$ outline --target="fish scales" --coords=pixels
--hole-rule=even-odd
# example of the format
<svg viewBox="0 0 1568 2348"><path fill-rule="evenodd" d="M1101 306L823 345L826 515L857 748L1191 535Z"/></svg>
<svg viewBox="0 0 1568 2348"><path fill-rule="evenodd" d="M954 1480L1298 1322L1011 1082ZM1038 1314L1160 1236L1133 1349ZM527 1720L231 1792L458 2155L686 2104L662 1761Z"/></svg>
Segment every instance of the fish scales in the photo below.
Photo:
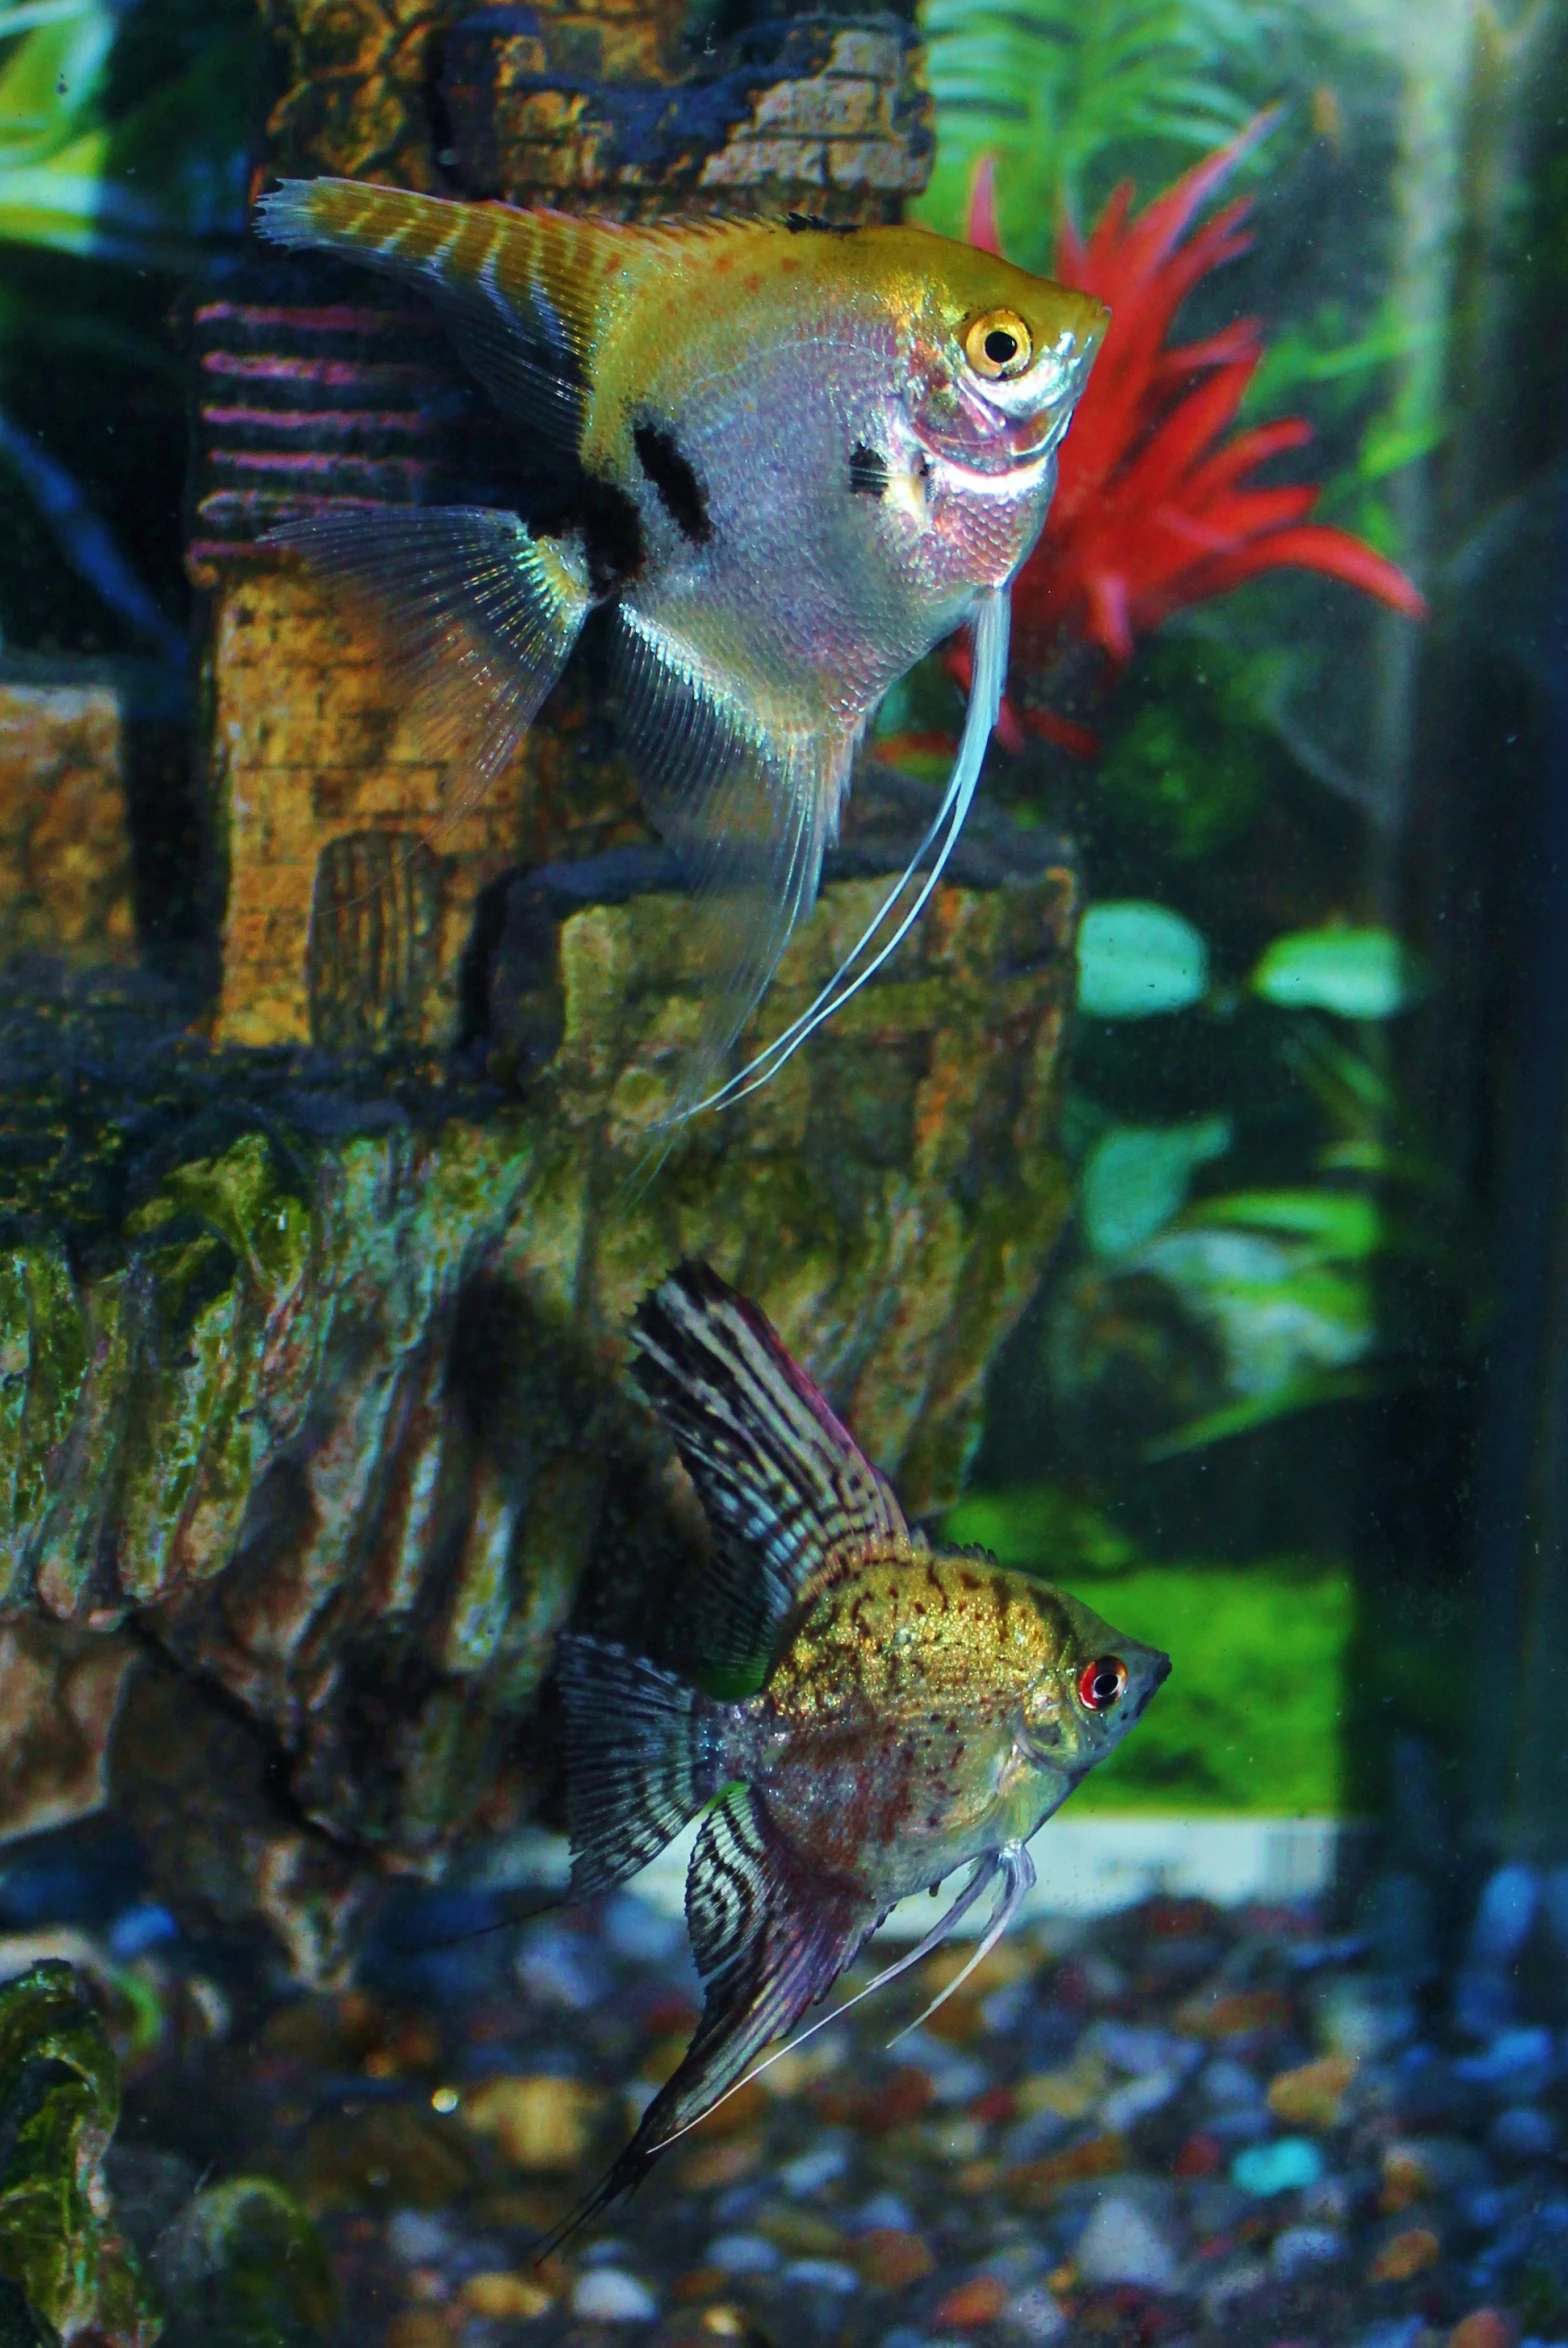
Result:
<svg viewBox="0 0 1568 2348"><path fill-rule="evenodd" d="M607 610L610 698L652 818L688 869L707 942L710 1004L688 1065L673 1072L671 1119L760 1083L892 953L934 889L972 798L1006 674L1007 586L1038 536L1054 484L1055 456L1107 321L1096 301L913 227L816 234L799 222L689 221L630 226L321 180L286 184L262 200L257 224L276 241L343 253L430 294L477 378L522 429L519 444L541 481L539 510L327 511L272 538L397 610L409 684L480 778L497 770L543 702L594 609ZM820 998L738 1074L721 1075L725 1057L814 899L865 726L887 690L942 639L964 625L973 632L975 681L957 761L924 843Z"/></svg>
<svg viewBox="0 0 1568 2348"><path fill-rule="evenodd" d="M895 1495L754 1307L704 1266L685 1265L642 1304L634 1323L637 1378L668 1427L712 1527L713 1547L696 1592L696 1673L687 1679L594 1638L565 1634L559 1648L574 1889L582 1894L622 1880L700 1813L686 1905L706 2003L685 2060L649 2106L630 2145L557 2239L633 2184L659 2152L731 2092L766 2046L827 1992L889 1910L904 1896L970 1870L940 1926L877 1982L917 1961L980 1896L994 1895L981 1952L995 1942L1034 1881L1028 1839L1139 1718L1170 1668L1165 1655L1116 1631L1067 1592L1001 1568L984 1553L939 1551L908 1526Z"/></svg>
<svg viewBox="0 0 1568 2348"><path fill-rule="evenodd" d="M756 1777L777 1823L826 1868L859 1879L879 1901L903 1897L962 1861L975 1828L1016 1794L1027 1808L1039 1795L1034 1771L1014 1769L1016 1713L1070 1643L1066 1618L1039 1585L976 1560L939 1556L906 1543L889 1555L840 1572L807 1607L799 1629L784 1647L756 1706ZM749 1757L743 1735L730 1750L737 1765Z"/></svg>

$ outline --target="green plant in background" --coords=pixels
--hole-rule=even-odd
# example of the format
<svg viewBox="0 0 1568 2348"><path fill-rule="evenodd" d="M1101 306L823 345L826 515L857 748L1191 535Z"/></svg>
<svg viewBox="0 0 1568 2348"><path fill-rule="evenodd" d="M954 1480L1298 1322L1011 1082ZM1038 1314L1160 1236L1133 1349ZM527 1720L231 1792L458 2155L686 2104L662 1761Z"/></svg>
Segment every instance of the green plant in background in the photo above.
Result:
<svg viewBox="0 0 1568 2348"><path fill-rule="evenodd" d="M1215 146L1239 129L1255 107L1240 91L1248 72L1266 73L1271 36L1290 9L1290 0L1101 0L1091 9L1077 0L1017 0L992 6L984 0L929 0L924 19L940 135L937 167L921 212L946 234L962 234L970 178L981 155L997 155L1007 249L1026 266L1046 267L1061 217L1082 217L1098 182L1124 165L1128 149L1153 142L1179 157Z"/></svg>
<svg viewBox="0 0 1568 2348"><path fill-rule="evenodd" d="M1315 1405L1378 1391L1398 1374L1397 1348L1381 1326L1382 1276L1399 1256L1437 1257L1417 1212L1441 1180L1374 1045L1375 1025L1406 1009L1420 994L1420 970L1402 942L1381 928L1340 926L1297 932L1275 940L1256 963L1246 990L1255 1000L1296 1016L1286 1043L1287 1066L1314 1094L1331 1129L1304 1182L1237 1189L1189 1201L1199 1171L1231 1152L1237 1128L1230 1116L1214 1115L1154 1126L1112 1120L1079 1103L1076 1126L1086 1138L1079 1199L1088 1275L1065 1287L1049 1335L1054 1381L1068 1389L1090 1372L1099 1340L1083 1316L1101 1320L1120 1283L1156 1283L1203 1333L1218 1363L1225 1398L1146 1446L1151 1459L1204 1446ZM1194 1005L1204 993L1206 963L1200 934L1167 908L1134 902L1095 907L1086 919L1080 951L1080 1007L1102 1020L1156 1016ZM1361 1023L1374 1032L1357 1046L1338 1039L1315 1014Z"/></svg>
<svg viewBox="0 0 1568 2348"><path fill-rule="evenodd" d="M45 1960L0 1988L0 2142L9 2146L0 2165L0 2342L5 2347L151 2348L162 2337L166 2348L306 2348L334 2313L333 2280L323 2247L304 2211L282 2187L264 2177L226 2180L197 2193L174 2225L153 2246L145 2270L117 2225L104 2163L121 2114L119 2067L102 2021L80 1992L70 1965Z"/></svg>
<svg viewBox="0 0 1568 2348"><path fill-rule="evenodd" d="M0 12L0 241L157 267L179 267L192 257L161 210L112 170L111 133L103 108L108 68L118 30L117 14L99 0L18 0Z"/></svg>
<svg viewBox="0 0 1568 2348"><path fill-rule="evenodd" d="M1132 709L1108 730L1094 782L1094 800L1106 823L1135 831L1181 865L1198 863L1240 836L1265 808L1280 768L1279 741L1264 714L1293 662L1288 649L1276 647L1245 656L1219 640L1183 636L1156 641L1142 663Z"/></svg>
<svg viewBox="0 0 1568 2348"><path fill-rule="evenodd" d="M192 274L243 227L243 170L260 22L233 0L147 0L127 7L96 0L0 0L0 370L7 388L0 412L0 459L71 570L131 636L177 669L184 661L184 635L82 482L80 466L59 446L56 409L70 410L89 390L82 362L97 361L127 409L183 408L183 381L162 320L171 276ZM21 549L31 605L55 600ZM111 480L121 445L101 443L95 455ZM43 431L27 429L18 408L39 410ZM46 385L67 391L65 401L40 396ZM172 482L163 527L177 502Z"/></svg>

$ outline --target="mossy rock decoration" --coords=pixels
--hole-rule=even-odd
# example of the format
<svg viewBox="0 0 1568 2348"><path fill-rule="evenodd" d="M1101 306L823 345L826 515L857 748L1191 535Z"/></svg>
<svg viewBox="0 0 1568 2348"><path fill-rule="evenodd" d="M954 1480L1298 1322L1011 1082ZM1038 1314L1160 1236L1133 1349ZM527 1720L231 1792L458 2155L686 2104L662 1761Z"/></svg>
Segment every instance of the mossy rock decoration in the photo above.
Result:
<svg viewBox="0 0 1568 2348"><path fill-rule="evenodd" d="M659 1128L706 981L686 899L658 886L542 897L537 879L516 882L492 951L486 1085L399 1093L313 1059L285 1081L256 1054L215 1055L190 1130L229 1136L186 1157L165 1141L155 1179L120 1176L124 1209L89 1235L41 1236L36 1214L0 1256L0 1566L10 1615L107 1637L134 1624L167 1663L133 1675L110 1758L114 1788L142 1822L169 1889L238 1922L265 1913L306 1975L332 1970L372 1867L437 1872L457 1841L533 1809L551 1765L532 1737L557 1631L570 1613L657 1650L679 1647L678 1591L704 1536L663 1440L624 1382L625 1329L640 1295L678 1259L703 1256L759 1301L919 1514L951 1503L978 1432L983 1371L1030 1295L1068 1207L1053 1135L1076 896L1071 873L1047 858L1014 878L977 843L965 885L944 886L901 954L780 1075L734 1111L687 1126L661 1167ZM833 882L744 1041L753 1050L811 1002L886 891L883 877Z"/></svg>
<svg viewBox="0 0 1568 2348"><path fill-rule="evenodd" d="M0 2133L10 2146L0 2170L0 2276L8 2288L0 2304L0 2336L7 2348L82 2341L96 2348L151 2348L163 2328L134 2255L116 2227L102 2164L120 2115L119 2069L101 2021L78 1995L70 1966L46 1961L0 1989Z"/></svg>
<svg viewBox="0 0 1568 2348"><path fill-rule="evenodd" d="M336 2312L335 2284L324 2246L304 2208L276 2181L251 2175L222 2180L197 2193L153 2244L145 2272L117 2222L104 2163L120 2117L120 2068L103 2023L81 1994L70 1965L52 1960L36 1964L0 1988L0 2139L10 2147L0 2167L0 2348L154 2348L308 2348Z"/></svg>

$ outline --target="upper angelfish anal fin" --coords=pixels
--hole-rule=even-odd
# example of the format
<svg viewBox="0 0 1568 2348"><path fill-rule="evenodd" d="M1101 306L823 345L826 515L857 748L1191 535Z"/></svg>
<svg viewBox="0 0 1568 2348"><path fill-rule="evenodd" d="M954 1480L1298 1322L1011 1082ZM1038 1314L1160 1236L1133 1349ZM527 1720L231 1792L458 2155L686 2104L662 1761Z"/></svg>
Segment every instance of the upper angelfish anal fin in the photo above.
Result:
<svg viewBox="0 0 1568 2348"><path fill-rule="evenodd" d="M723 1083L732 1047L775 972L789 940L816 900L825 849L835 834L852 762L854 737L825 710L818 721L789 720L714 668L679 637L623 602L615 616L613 677L621 729L645 803L662 836L679 858L693 901L688 947L701 972L703 1000L698 1031L679 1068L660 1124L668 1130Z"/></svg>

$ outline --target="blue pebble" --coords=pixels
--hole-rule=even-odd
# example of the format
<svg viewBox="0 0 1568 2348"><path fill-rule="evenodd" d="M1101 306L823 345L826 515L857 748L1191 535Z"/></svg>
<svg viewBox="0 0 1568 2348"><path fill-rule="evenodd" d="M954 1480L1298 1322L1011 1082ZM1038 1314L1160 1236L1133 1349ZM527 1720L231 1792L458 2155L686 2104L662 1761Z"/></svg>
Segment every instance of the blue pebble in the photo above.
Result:
<svg viewBox="0 0 1568 2348"><path fill-rule="evenodd" d="M1356 2348L1417 2348L1417 2343L1427 2334L1424 2320L1417 2315L1378 2322L1359 2338Z"/></svg>
<svg viewBox="0 0 1568 2348"><path fill-rule="evenodd" d="M1240 2189L1257 2198L1266 2198L1290 2191L1304 2189L1321 2181L1325 2168L1322 2152L1312 2140L1300 2137L1287 2137L1251 2146L1234 2156L1230 2172L1233 2181Z"/></svg>
<svg viewBox="0 0 1568 2348"><path fill-rule="evenodd" d="M1508 2106L1499 2114L1490 2132L1490 2142L1494 2151L1506 2158L1524 2161L1544 2160L1554 2149L1557 2133L1555 2125L1547 2114L1533 2104Z"/></svg>
<svg viewBox="0 0 1568 2348"><path fill-rule="evenodd" d="M853 2269L839 2262L823 2258L805 2257L790 2262L783 2271L784 2282L846 2296L859 2290L859 2278Z"/></svg>
<svg viewBox="0 0 1568 2348"><path fill-rule="evenodd" d="M1539 1883L1535 1870L1517 1862L1497 1869L1484 1888L1472 1929L1468 1955L1470 1964L1480 1967L1507 1965L1520 1951L1534 1922L1539 1896Z"/></svg>
<svg viewBox="0 0 1568 2348"><path fill-rule="evenodd" d="M873 2196L862 2205L854 2221L858 2231L868 2231L879 2229L907 2232L916 2230L917 2221L907 2202L893 2192L883 2191Z"/></svg>
<svg viewBox="0 0 1568 2348"><path fill-rule="evenodd" d="M114 1921L107 1936L110 1953L121 1962L128 1962L154 1948L166 1945L180 1937L178 1924L168 1910L155 1904L145 1903L126 1910Z"/></svg>
<svg viewBox="0 0 1568 2348"><path fill-rule="evenodd" d="M773 2243L762 2236L734 2233L715 2237L708 2246L703 2263L733 2275L752 2275L771 2272L781 2264L781 2254Z"/></svg>
<svg viewBox="0 0 1568 2348"><path fill-rule="evenodd" d="M1454 2067L1457 2076L1469 2082L1493 2085L1507 2085L1530 2073L1549 2075L1553 2066L1552 2034L1546 2028L1519 2026L1500 2030L1482 2054L1461 2059Z"/></svg>
<svg viewBox="0 0 1568 2348"><path fill-rule="evenodd" d="M850 2163L848 2143L841 2138L826 2137L817 2147L785 2164L779 2172L779 2182L788 2193L799 2196L812 2194L837 2181L846 2173Z"/></svg>

